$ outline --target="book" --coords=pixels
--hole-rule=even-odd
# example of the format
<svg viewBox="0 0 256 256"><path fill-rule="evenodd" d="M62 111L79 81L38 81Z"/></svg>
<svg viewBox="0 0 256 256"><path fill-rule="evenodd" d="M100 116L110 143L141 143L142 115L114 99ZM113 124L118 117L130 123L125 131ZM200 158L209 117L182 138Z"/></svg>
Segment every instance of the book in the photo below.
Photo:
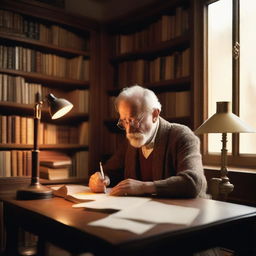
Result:
<svg viewBox="0 0 256 256"><path fill-rule="evenodd" d="M57 168L71 166L72 162L72 161L71 157L64 153L55 151L41 151L40 158L40 166L43 166L51 168Z"/></svg>
<svg viewBox="0 0 256 256"><path fill-rule="evenodd" d="M107 195L108 194L100 193L93 193L88 186L73 184L75 185L50 186L53 191L53 194L56 196L61 197L69 201L76 203L86 202L99 199L104 199Z"/></svg>
<svg viewBox="0 0 256 256"><path fill-rule="evenodd" d="M55 159L51 159L47 160L40 160L40 165L43 166L51 168L57 168L61 167L70 166L72 163L71 158L70 160L68 159L66 160L62 159L64 160L59 159L59 160L57 159L53 160Z"/></svg>
<svg viewBox="0 0 256 256"><path fill-rule="evenodd" d="M52 180L61 179L67 179L69 176L69 168L51 168L43 166L40 166L39 171L40 169L40 177L46 179Z"/></svg>

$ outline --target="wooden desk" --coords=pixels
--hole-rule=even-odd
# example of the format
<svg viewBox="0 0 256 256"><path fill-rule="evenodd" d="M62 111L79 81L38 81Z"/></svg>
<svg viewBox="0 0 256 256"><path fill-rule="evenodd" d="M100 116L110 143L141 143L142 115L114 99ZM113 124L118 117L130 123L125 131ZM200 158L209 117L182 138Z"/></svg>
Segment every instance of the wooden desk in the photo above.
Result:
<svg viewBox="0 0 256 256"><path fill-rule="evenodd" d="M8 199L4 200L4 216L6 225L7 237L7 242L6 255L13 256L17 254L17 229L20 227L37 235L43 240L46 240L56 245L73 253L80 253L88 251L98 255L118 255L122 256L127 255L160 255L167 251L171 251L171 255L190 255L190 253L215 246L223 246L237 251L241 255L256 255L256 208L206 199L170 200L159 200L167 203L191 207L196 207L200 209L200 214L191 225L187 226L170 224L159 224L149 231L140 236L130 232L100 227L87 226L87 223L104 217L108 215L107 213L95 212L79 208L72 208L72 203L61 198L51 198L53 199L26 201L20 201Z"/></svg>

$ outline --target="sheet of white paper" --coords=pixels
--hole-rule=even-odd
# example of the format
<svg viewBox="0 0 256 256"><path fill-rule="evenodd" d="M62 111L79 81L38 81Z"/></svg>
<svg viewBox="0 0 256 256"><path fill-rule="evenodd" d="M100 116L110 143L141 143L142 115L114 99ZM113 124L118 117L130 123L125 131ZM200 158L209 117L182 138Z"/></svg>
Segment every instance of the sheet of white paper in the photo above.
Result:
<svg viewBox="0 0 256 256"><path fill-rule="evenodd" d="M100 193L79 193L72 195L74 198L85 200L97 200L95 201L106 199L110 197L108 194ZM82 207L84 206L79 206Z"/></svg>
<svg viewBox="0 0 256 256"><path fill-rule="evenodd" d="M114 218L124 218L134 220L139 220L148 222L153 223L170 223L188 225L194 220L199 213L199 209L195 208L172 205L162 203L153 201L148 201L136 207L130 208L125 209L111 215Z"/></svg>
<svg viewBox="0 0 256 256"><path fill-rule="evenodd" d="M122 230L126 230L137 234L141 234L149 230L155 226L155 224L143 223L136 221L129 220L125 219L116 218L112 218L111 215L107 217L99 220L88 223L88 225L95 226L100 226L109 228L114 229Z"/></svg>
<svg viewBox="0 0 256 256"><path fill-rule="evenodd" d="M148 198L140 197L132 197L112 196L107 196L107 194L104 198L103 196L101 201L99 198L95 201L76 204L71 207L73 207L77 208L78 207L84 207L92 209L114 209L119 210L129 208L137 207L142 204L152 199Z"/></svg>

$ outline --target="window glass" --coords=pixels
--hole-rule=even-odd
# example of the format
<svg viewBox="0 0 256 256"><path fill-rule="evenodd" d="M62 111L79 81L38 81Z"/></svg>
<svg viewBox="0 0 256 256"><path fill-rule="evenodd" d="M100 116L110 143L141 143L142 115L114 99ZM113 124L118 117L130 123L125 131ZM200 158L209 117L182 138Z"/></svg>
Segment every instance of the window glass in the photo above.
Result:
<svg viewBox="0 0 256 256"><path fill-rule="evenodd" d="M221 101L228 101L232 102L232 0L220 0L209 5L208 8L208 117L212 116L216 111L216 102ZM208 152L220 152L221 146L221 134L208 134ZM228 134L228 140L227 147L229 154L231 151L231 147L232 143L231 138L231 134Z"/></svg>
<svg viewBox="0 0 256 256"><path fill-rule="evenodd" d="M255 49L256 45L256 35L255 31L256 23L256 0L241 0L240 3L240 116L242 120L254 127L256 127L256 63L256 53ZM256 153L256 134L251 134L248 133L244 134L240 134L240 153Z"/></svg>

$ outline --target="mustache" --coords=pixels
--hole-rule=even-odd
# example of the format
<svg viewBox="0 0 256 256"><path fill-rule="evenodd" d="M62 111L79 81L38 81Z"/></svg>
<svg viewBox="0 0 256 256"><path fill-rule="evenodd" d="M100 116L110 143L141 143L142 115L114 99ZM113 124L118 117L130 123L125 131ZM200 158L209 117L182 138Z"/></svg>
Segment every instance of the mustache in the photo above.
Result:
<svg viewBox="0 0 256 256"><path fill-rule="evenodd" d="M129 133L125 136L127 136L127 138L134 139L141 139L143 136L143 134L141 133L136 132L138 133Z"/></svg>

